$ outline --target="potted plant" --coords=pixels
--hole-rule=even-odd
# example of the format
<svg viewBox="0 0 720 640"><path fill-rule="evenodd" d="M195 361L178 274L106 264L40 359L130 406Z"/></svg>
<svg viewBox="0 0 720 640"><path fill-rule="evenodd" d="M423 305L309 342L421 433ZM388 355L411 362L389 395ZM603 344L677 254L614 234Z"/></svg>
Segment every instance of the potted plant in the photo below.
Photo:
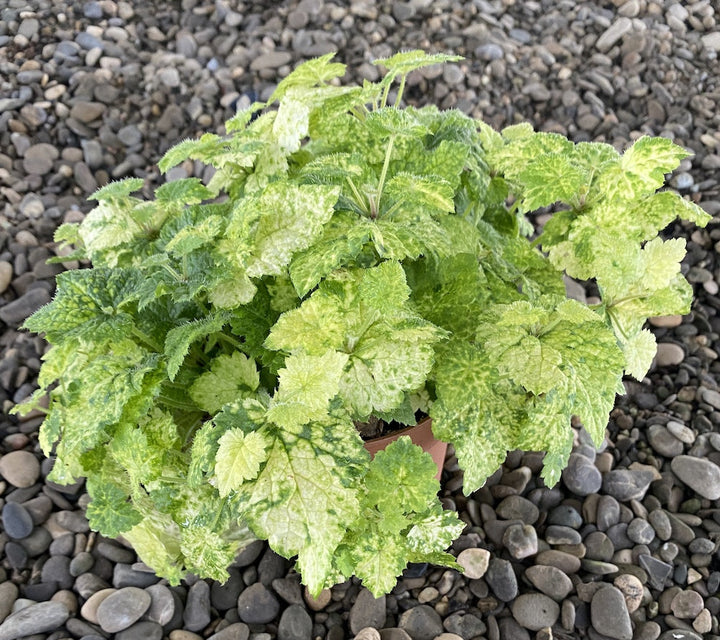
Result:
<svg viewBox="0 0 720 640"><path fill-rule="evenodd" d="M407 75L416 68L458 58L413 51L376 61L389 71L379 82L341 86L345 67L326 56L302 64L279 84L269 100L229 119L225 135L207 134L172 147L159 163L162 172L190 158L215 167L208 185L193 177L165 183L147 200L134 197L142 178L110 183L91 196L99 203L79 225L61 225L55 240L74 245L76 258L92 261L92 267L59 274L55 299L27 320L25 328L44 333L52 347L45 355L37 392L17 410L47 412L39 437L44 453L56 456L50 479L61 484L86 476L90 525L108 536L124 536L156 572L176 584L188 570L221 581L240 547L257 536L286 558L295 556L303 580L313 593L356 574L375 595L390 590L408 561L457 566L446 549L464 528L456 514L441 508L434 462L405 435L371 458L360 435L382 425L408 426L429 415L435 437L454 445L468 495L479 488L512 449L545 450L543 478L549 486L558 480L572 446L571 416L577 416L599 445L624 372L641 380L656 353L653 335L642 327L647 317L688 312L693 291L680 273L683 239L662 240L657 234L678 216L704 226L709 217L694 204L669 191L656 192L687 152L667 139L640 137L622 155L605 143L578 143L519 124L497 132L460 112L400 106ZM566 296L563 276L596 283L602 301L590 306ZM557 209L536 239L524 215L552 204Z"/></svg>

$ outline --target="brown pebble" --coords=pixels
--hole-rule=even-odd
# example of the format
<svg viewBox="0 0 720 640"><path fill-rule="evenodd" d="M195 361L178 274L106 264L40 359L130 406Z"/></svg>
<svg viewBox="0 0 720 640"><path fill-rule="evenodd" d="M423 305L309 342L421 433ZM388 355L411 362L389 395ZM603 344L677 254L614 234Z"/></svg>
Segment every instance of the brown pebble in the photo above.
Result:
<svg viewBox="0 0 720 640"><path fill-rule="evenodd" d="M629 614L637 610L642 602L644 591L643 584L636 576L628 574L623 574L614 579L614 585L622 592Z"/></svg>
<svg viewBox="0 0 720 640"><path fill-rule="evenodd" d="M332 600L332 594L330 589L323 589L315 599L310 593L306 586L304 592L304 599L309 608L315 611L320 611L326 607Z"/></svg>

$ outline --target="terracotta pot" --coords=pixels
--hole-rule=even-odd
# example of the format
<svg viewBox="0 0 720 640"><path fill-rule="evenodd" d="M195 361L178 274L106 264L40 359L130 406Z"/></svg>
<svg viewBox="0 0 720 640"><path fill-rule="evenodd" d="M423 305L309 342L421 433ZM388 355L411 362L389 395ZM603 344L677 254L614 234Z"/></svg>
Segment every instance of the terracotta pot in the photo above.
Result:
<svg viewBox="0 0 720 640"><path fill-rule="evenodd" d="M436 479L440 479L447 449L447 443L437 439L432 433L431 424L431 418L427 418L416 425L393 433L389 435L370 440L365 443L365 447L373 456L379 451L385 449L389 444L403 435L408 435L414 444L422 447L425 452L430 453L438 469Z"/></svg>

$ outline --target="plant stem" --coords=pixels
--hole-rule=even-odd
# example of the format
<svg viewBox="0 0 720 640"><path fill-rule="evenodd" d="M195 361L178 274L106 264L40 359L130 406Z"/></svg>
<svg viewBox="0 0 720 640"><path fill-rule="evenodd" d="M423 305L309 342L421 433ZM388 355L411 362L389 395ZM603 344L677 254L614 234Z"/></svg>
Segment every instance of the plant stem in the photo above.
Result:
<svg viewBox="0 0 720 640"><path fill-rule="evenodd" d="M402 74L400 84L398 92L395 103L395 107L399 107L405 87L407 74Z"/></svg>
<svg viewBox="0 0 720 640"><path fill-rule="evenodd" d="M396 136L392 135L389 140L383 165L378 185L377 200L377 211L375 217L377 216L377 212L379 212L383 189L384 189L384 185L387 175L390 160Z"/></svg>
<svg viewBox="0 0 720 640"><path fill-rule="evenodd" d="M223 340L237 349L240 350L242 349L242 343L234 338L222 332L218 332L216 335L221 340Z"/></svg>
<svg viewBox="0 0 720 640"><path fill-rule="evenodd" d="M156 352L160 353L164 350L160 345L156 343L152 337L148 335L136 326L134 326L132 330L132 334L147 346L148 346Z"/></svg>
<svg viewBox="0 0 720 640"><path fill-rule="evenodd" d="M387 79L387 83L385 87L381 101L380 107L382 108L386 107L389 94L390 88L394 80L394 76Z"/></svg>
<svg viewBox="0 0 720 640"><path fill-rule="evenodd" d="M347 175L346 179L353 193L356 202L359 208L367 213L368 213L366 204L362 196L354 183L351 178Z"/></svg>

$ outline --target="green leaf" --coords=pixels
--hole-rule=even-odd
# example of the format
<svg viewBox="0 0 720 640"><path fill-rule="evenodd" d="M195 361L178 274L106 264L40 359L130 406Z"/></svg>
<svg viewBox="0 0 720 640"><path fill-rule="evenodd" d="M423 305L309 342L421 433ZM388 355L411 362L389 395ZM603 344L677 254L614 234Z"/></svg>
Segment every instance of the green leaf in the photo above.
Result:
<svg viewBox="0 0 720 640"><path fill-rule="evenodd" d="M217 479L217 487L221 497L226 496L240 486L243 482L255 479L259 473L260 465L267 459L267 449L271 444L262 432L251 432L246 434L239 429L231 429L223 434L218 443L219 447L216 456L215 472Z"/></svg>
<svg viewBox="0 0 720 640"><path fill-rule="evenodd" d="M289 356L285 361L285 368L279 370L279 386L267 412L267 418L281 426L300 425L327 418L329 401L337 395L341 378L348 360L348 355L331 349L320 355L297 354Z"/></svg>
<svg viewBox="0 0 720 640"><path fill-rule="evenodd" d="M164 155L158 163L158 167L162 173L165 173L171 168L183 162L188 159L207 161L218 154L222 147L223 141L220 137L214 134L206 133L198 139L190 139L184 140L170 148Z"/></svg>
<svg viewBox="0 0 720 640"><path fill-rule="evenodd" d="M223 406L236 400L250 395L259 387L259 375L255 361L240 352L236 351L230 355L222 354L218 356L211 361L209 370L201 374L195 381L189 389L190 396L199 407L211 414L217 413Z"/></svg>
<svg viewBox="0 0 720 640"><path fill-rule="evenodd" d="M340 380L340 396L357 419L366 419L373 411L388 412L402 404L408 391L413 391L422 385L434 361L434 345L445 336L443 332L412 312L408 302L409 292L402 269L398 263L386 262L374 268L340 271L325 280L315 292L297 308L282 315L272 329L265 343L268 348L293 353L304 352L310 355L322 355L329 349L350 355L348 363Z"/></svg>
<svg viewBox="0 0 720 640"><path fill-rule="evenodd" d="M87 214L79 226L78 233L88 255L94 261L99 260L103 251L110 249L117 249L121 246L137 240L144 235L143 228L133 219L131 203L121 200L110 199L102 201L91 211ZM115 266L117 260L109 257L109 266Z"/></svg>
<svg viewBox="0 0 720 640"><path fill-rule="evenodd" d="M370 112L366 118L365 123L372 135L382 139L383 137L400 136L416 137L425 135L430 133L427 127L408 111L395 108L396 107L386 107Z"/></svg>
<svg viewBox="0 0 720 640"><path fill-rule="evenodd" d="M367 493L364 499L385 514L391 515L401 506L404 511L422 512L440 489L439 483L434 477L437 472L437 468L430 455L422 451L420 447L414 445L408 436L402 436L383 450L377 453L365 478L365 486ZM393 487L393 491L388 491L388 486Z"/></svg>
<svg viewBox="0 0 720 640"><path fill-rule="evenodd" d="M300 98L292 98L292 91L281 100L273 126L273 132L280 147L287 153L294 153L300 149L301 142L308 134L311 105Z"/></svg>
<svg viewBox="0 0 720 640"><path fill-rule="evenodd" d="M520 207L521 212L527 212L559 202L570 203L587 184L589 180L589 175L585 170L574 163L572 157L559 154L546 154L529 163L526 167L519 172L516 179L520 185L521 202Z"/></svg>
<svg viewBox="0 0 720 640"><path fill-rule="evenodd" d="M180 179L165 183L155 190L155 196L157 200L165 205L190 205L199 203L214 196L214 194L203 185L200 178L190 178Z"/></svg>
<svg viewBox="0 0 720 640"><path fill-rule="evenodd" d="M462 56L437 53L433 54L429 54L421 50L411 50L398 53L386 58L379 58L373 61L373 64L384 66L388 71L389 75L394 76L398 74L406 75L412 71L424 67L447 62L453 62L463 60Z"/></svg>
<svg viewBox="0 0 720 640"><path fill-rule="evenodd" d="M485 310L490 293L488 289L489 284L476 256L468 253L462 253L455 256L435 261L419 261L408 264L405 268L412 293L412 300L423 317L437 325L449 331L456 337L462 337L469 340L474 338L477 325L477 317Z"/></svg>
<svg viewBox="0 0 720 640"><path fill-rule="evenodd" d="M465 526L455 513L443 510L438 499L439 482L435 478L437 468L429 455L413 444L408 436L401 437L376 454L365 477L359 512L354 522L350 525L336 557L336 567L344 575L356 574L371 592L378 596L392 588L407 562L433 562L458 568L453 556L443 552L461 532Z"/></svg>
<svg viewBox="0 0 720 640"><path fill-rule="evenodd" d="M488 477L498 469L517 438L515 431L522 420L523 395L520 389L501 379L491 360L479 349L466 342L457 340L451 342L442 350L435 373L435 379L437 399L432 406L430 413L433 420L433 431L436 437L453 444L461 467L464 471L463 492L468 495L480 488ZM463 380L459 386L457 380Z"/></svg>
<svg viewBox="0 0 720 640"><path fill-rule="evenodd" d="M642 329L625 343L621 345L626 359L625 370L627 374L632 376L637 380L642 381L650 367L657 351L657 346L655 337L651 332L646 329Z"/></svg>
<svg viewBox="0 0 720 640"><path fill-rule="evenodd" d="M294 185L290 183L272 183L266 189L255 204L260 215L254 237L252 256L248 261L247 272L250 277L265 275L281 275L283 267L289 264L294 253L307 248L320 235L323 225L329 221L339 194L338 188L321 185Z"/></svg>
<svg viewBox="0 0 720 640"><path fill-rule="evenodd" d="M118 181L113 181L95 191L92 195L88 197L88 200L95 200L100 202L113 200L117 199L120 200L127 198L130 194L139 190L143 187L145 181L141 178L128 178Z"/></svg>
<svg viewBox="0 0 720 640"><path fill-rule="evenodd" d="M182 554L180 550L180 531L178 526L169 515L155 512L151 517L146 517L130 529L123 532L123 536L131 545L143 562L165 577L171 585L177 585L185 575Z"/></svg>
<svg viewBox="0 0 720 640"><path fill-rule="evenodd" d="M680 272L680 263L685 254L685 241L682 237L665 241L657 238L646 243L642 249L632 245L618 247L612 260L608 259L603 275L597 278L608 315L622 343L641 329L647 318L660 315L687 314L692 300L692 289Z"/></svg>
<svg viewBox="0 0 720 640"><path fill-rule="evenodd" d="M372 223L349 212L342 211L336 213L324 227L320 238L308 248L295 254L289 267L290 277L298 295L303 297L310 291L325 277L338 268L350 265L360 252L370 236Z"/></svg>
<svg viewBox="0 0 720 640"><path fill-rule="evenodd" d="M451 213L454 209L453 201L454 191L451 185L440 177L433 178L424 176L419 176L404 172L395 175L385 184L384 195L390 198L404 207L417 207L440 213Z"/></svg>
<svg viewBox="0 0 720 640"><path fill-rule="evenodd" d="M323 56L306 61L299 65L279 83L269 101L282 100L289 90L296 88L310 88L327 83L333 79L342 77L345 73L346 67L343 63L331 62L335 54L330 53Z"/></svg>
<svg viewBox="0 0 720 640"><path fill-rule="evenodd" d="M344 421L326 424L313 423L269 430L265 434L272 440L264 466L255 480L245 483L239 490L246 506L246 518L256 535L267 539L274 550L285 557L298 556L297 565L310 592L316 594L326 586L333 571L334 554L345 533L347 525L357 514L358 506L356 484L369 457L352 423Z"/></svg>
<svg viewBox="0 0 720 640"><path fill-rule="evenodd" d="M665 179L665 175L678 167L681 160L692 154L666 138L642 136L622 155L621 166L623 170L632 174L642 181L644 189L650 192L663 186Z"/></svg>
<svg viewBox="0 0 720 640"><path fill-rule="evenodd" d="M81 339L99 342L107 340L119 340L131 333L134 322L131 312L131 304L135 298L140 276L135 269L122 269L96 268L91 270L73 270L59 274L56 279L57 289L54 300L37 311L25 321L23 327L31 331L44 332L47 340L52 343Z"/></svg>
<svg viewBox="0 0 720 640"><path fill-rule="evenodd" d="M170 380L174 379L184 360L192 343L204 338L213 333L220 331L229 318L227 314L219 313L207 317L187 322L170 330L167 334L164 347L164 353L167 357L167 369Z"/></svg>
<svg viewBox="0 0 720 640"><path fill-rule="evenodd" d="M87 479L86 487L91 499L87 506L86 515L92 528L99 531L110 539L125 533L142 521L142 515L130 504L128 492L115 481L94 475Z"/></svg>

